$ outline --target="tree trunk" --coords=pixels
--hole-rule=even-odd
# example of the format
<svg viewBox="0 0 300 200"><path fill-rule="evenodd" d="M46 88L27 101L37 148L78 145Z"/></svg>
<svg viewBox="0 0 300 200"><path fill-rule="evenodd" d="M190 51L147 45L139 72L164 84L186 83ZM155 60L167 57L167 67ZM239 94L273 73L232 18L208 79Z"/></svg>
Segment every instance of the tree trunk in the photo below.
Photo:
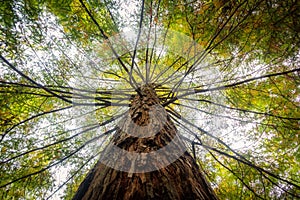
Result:
<svg viewBox="0 0 300 200"><path fill-rule="evenodd" d="M73 200L85 200L89 199L94 200L107 199L111 200L118 199L136 199L140 200L149 199L161 199L165 200L172 199L206 199L213 200L217 199L212 188L199 169L194 159L184 150L184 146L178 136L176 127L171 120L166 111L160 104L159 99L151 84L140 87L141 94L135 96L132 100L130 108L126 116L120 122L116 132L112 139L111 143L104 151L99 161L89 173L78 189Z"/></svg>

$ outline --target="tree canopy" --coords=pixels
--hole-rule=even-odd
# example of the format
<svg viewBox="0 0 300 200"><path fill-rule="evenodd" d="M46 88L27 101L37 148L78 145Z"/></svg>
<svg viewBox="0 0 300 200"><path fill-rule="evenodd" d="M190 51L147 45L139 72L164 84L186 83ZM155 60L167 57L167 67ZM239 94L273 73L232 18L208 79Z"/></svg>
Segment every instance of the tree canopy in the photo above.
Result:
<svg viewBox="0 0 300 200"><path fill-rule="evenodd" d="M1 199L71 199L89 169L94 165L115 132L115 127L128 109L133 96L143 84L153 84L162 104L166 108L187 148L205 174L220 199L300 199L300 53L300 2L296 0L244 0L240 1L226 0L179 0L175 1L163 0L105 0L101 1L91 0L13 0L3 2L0 6L0 127L1 133L0 142L0 195Z"/></svg>

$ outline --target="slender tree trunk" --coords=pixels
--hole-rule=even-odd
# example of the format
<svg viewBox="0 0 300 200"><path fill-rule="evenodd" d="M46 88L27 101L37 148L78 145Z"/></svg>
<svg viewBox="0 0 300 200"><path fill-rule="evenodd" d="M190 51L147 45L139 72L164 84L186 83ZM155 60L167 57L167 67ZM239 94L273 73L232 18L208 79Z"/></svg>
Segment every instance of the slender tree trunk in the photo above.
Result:
<svg viewBox="0 0 300 200"><path fill-rule="evenodd" d="M107 199L111 200L118 199L136 199L140 200L147 199L161 199L165 200L172 199L206 199L213 200L217 199L210 185L206 180L192 157L186 152L182 151L183 144L178 139L177 130L164 108L159 103L159 99L155 91L151 85L147 85L140 88L142 96L136 95L133 99L128 113L120 122L117 131L112 140L110 145L104 150L103 155L78 188L73 200L85 200L90 199L94 200ZM121 154L119 149L126 150Z"/></svg>

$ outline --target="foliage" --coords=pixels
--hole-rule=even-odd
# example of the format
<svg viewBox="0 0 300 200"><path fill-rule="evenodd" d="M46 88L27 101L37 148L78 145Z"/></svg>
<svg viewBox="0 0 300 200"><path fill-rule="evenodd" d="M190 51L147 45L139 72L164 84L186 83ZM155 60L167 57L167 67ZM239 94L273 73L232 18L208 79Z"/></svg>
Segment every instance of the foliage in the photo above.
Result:
<svg viewBox="0 0 300 200"><path fill-rule="evenodd" d="M58 198L71 199L78 186L103 149L108 144L120 117L127 110L131 97L138 92L142 84L153 83L163 105L168 111L186 144L211 183L220 199L296 199L300 193L300 180L299 167L300 163L299 144L300 117L299 34L299 1L256 0L244 1L221 0L199 1L179 0L175 1L163 0L125 1L45 0L14 0L3 2L0 6L0 52L1 56L0 99L1 160L0 197L4 199L37 199Z"/></svg>

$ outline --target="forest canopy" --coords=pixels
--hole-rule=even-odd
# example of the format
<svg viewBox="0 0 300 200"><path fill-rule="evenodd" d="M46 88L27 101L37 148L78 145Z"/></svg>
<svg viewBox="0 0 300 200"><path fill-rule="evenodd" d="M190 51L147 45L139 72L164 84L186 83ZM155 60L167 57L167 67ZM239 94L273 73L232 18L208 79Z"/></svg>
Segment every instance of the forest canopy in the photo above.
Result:
<svg viewBox="0 0 300 200"><path fill-rule="evenodd" d="M186 147L204 173L219 199L300 199L300 69L300 2L296 0L281 1L277 0L176 0L129 0L5 0L0 5L0 168L0 199L72 199L79 185L109 143L121 118L130 106L133 95L139 94L141 86L150 85L155 89L162 106L166 109Z"/></svg>

